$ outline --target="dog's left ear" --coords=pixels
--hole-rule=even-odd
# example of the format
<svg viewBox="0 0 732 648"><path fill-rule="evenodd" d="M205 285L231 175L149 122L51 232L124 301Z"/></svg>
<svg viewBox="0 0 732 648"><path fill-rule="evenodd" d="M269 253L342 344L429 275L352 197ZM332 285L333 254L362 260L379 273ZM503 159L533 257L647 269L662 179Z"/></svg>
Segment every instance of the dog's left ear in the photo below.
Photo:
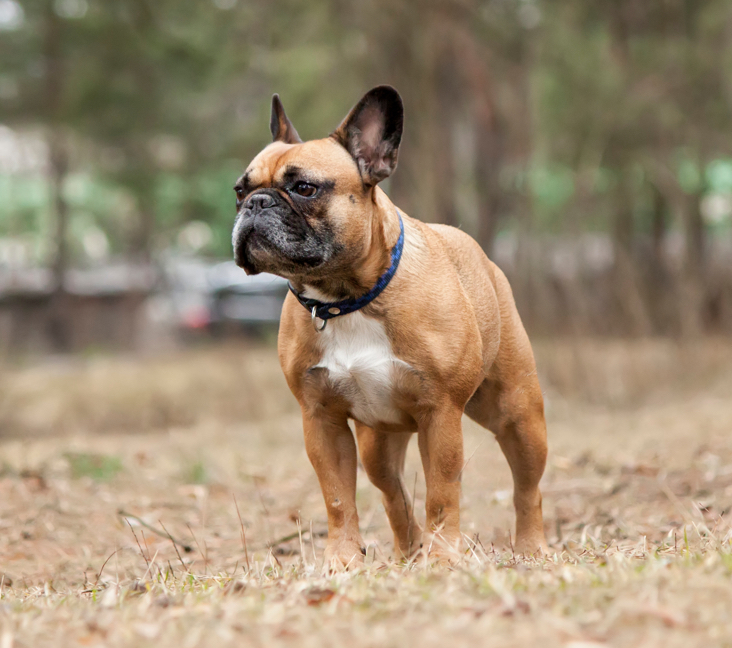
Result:
<svg viewBox="0 0 732 648"><path fill-rule="evenodd" d="M392 86L382 85L372 89L361 99L331 136L347 149L356 162L365 185L371 187L392 174L397 165L398 151L403 129L403 103L399 94Z"/></svg>
<svg viewBox="0 0 732 648"><path fill-rule="evenodd" d="M302 143L301 138L285 113L284 108L278 94L274 94L272 98L272 104L270 126L271 133L274 141L279 141L290 144Z"/></svg>

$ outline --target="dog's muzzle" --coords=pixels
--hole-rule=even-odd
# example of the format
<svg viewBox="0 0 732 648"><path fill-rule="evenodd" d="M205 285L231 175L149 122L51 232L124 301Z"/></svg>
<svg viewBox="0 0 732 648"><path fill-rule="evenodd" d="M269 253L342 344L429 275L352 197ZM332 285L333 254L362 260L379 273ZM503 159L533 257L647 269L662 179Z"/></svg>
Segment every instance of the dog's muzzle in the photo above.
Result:
<svg viewBox="0 0 732 648"><path fill-rule="evenodd" d="M263 247L271 247L271 243L262 231L262 221L270 217L277 218L276 208L280 205L276 191L271 189L264 189L255 192L249 196L241 207L232 236L232 242L236 264L244 269L249 274L255 274L259 272L252 252Z"/></svg>

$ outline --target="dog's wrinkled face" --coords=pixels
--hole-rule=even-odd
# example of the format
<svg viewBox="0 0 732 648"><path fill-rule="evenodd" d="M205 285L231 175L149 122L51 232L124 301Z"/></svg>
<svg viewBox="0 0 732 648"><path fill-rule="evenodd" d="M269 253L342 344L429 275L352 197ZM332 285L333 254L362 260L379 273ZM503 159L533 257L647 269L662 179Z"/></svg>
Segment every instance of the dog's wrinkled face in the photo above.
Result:
<svg viewBox="0 0 732 648"><path fill-rule="evenodd" d="M332 140L319 140L301 144L271 143L254 159L236 185L238 215L233 237L236 262L250 274L266 271L286 276L319 274L318 270L334 259L343 249L343 221L356 211L356 205L362 198L363 189L356 165L344 148Z"/></svg>
<svg viewBox="0 0 732 648"><path fill-rule="evenodd" d="M322 278L354 262L370 242L370 216L373 206L373 187L395 169L402 126L402 102L395 90L382 86L366 94L335 132L328 138L303 143L287 118L276 94L273 100L271 129L275 141L258 154L235 185L237 216L232 238L236 263L249 274L269 272L300 281Z"/></svg>

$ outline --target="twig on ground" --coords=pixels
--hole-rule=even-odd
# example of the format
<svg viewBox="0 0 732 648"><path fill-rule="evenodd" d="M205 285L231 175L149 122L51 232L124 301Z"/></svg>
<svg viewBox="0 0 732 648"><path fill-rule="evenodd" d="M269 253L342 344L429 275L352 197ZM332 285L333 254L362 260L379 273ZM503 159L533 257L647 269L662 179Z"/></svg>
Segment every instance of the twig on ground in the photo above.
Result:
<svg viewBox="0 0 732 648"><path fill-rule="evenodd" d="M269 543L263 548L267 549L271 549L277 546L298 538L301 534L300 530L296 531L296 532L289 534ZM312 523L310 530L305 530L304 533L310 533L311 539L314 537L327 537L327 530L312 531Z"/></svg>
<svg viewBox="0 0 732 648"><path fill-rule="evenodd" d="M458 480L462 479L463 474L469 462L473 457L484 442L488 436L488 432L486 431L478 444L470 455L464 463L459 475Z"/></svg>
<svg viewBox="0 0 732 648"><path fill-rule="evenodd" d="M258 480L255 478L254 483L263 511L268 518L269 515L269 511L264 501L259 484Z"/></svg>
<svg viewBox="0 0 732 648"><path fill-rule="evenodd" d="M116 555L119 550L120 549L116 549L113 553L109 555L102 565L96 577L95 583L94 584L94 588L96 588L106 565L112 557Z"/></svg>
<svg viewBox="0 0 732 648"><path fill-rule="evenodd" d="M148 570L150 566L150 562L144 552L135 532L134 529L129 521L126 517L125 520L128 524L134 537L142 556L146 563Z"/></svg>
<svg viewBox="0 0 732 648"><path fill-rule="evenodd" d="M246 537L246 534L242 518L235 495L233 497L238 517L240 522L242 543L245 555L245 558L247 566L247 572L250 572L250 567Z"/></svg>
<svg viewBox="0 0 732 648"><path fill-rule="evenodd" d="M120 508L117 512L121 517L126 518L133 519L143 527L159 536L167 539L179 546L187 553L193 552L193 547L181 541L176 539L166 531L162 532L146 522L141 518Z"/></svg>
<svg viewBox="0 0 732 648"><path fill-rule="evenodd" d="M208 569L208 565L207 556L202 549L198 541L189 524L187 526L195 542L199 552L204 560L204 569L207 573Z"/></svg>
<svg viewBox="0 0 732 648"><path fill-rule="evenodd" d="M158 555L159 551L157 549L156 552L150 560L148 568L143 576L144 577L140 580L144 582L147 578L148 574L153 575L152 567L156 567L155 561ZM141 532L143 537L144 541L144 532Z"/></svg>
<svg viewBox="0 0 732 648"><path fill-rule="evenodd" d="M297 523L298 532L301 558L303 566L307 564L306 561L304 547L302 534L301 523L299 515L298 514Z"/></svg>
<svg viewBox="0 0 732 648"><path fill-rule="evenodd" d="M314 564L317 564L317 556L316 558L314 539L313 527L312 518L310 521L310 538Z"/></svg>
<svg viewBox="0 0 732 648"><path fill-rule="evenodd" d="M167 530L163 524L161 520L158 520L161 526L167 535L173 546L179 560L184 569L189 573L190 573L188 566L184 562L178 550L178 547L176 542L172 536Z"/></svg>

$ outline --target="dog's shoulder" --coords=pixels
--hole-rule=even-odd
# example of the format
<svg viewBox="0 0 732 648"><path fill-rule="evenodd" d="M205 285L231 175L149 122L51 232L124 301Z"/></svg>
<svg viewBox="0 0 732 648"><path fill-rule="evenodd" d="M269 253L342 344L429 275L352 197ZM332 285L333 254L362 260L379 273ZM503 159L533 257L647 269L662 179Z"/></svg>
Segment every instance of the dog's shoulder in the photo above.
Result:
<svg viewBox="0 0 732 648"><path fill-rule="evenodd" d="M462 277L467 269L470 273L483 269L494 283L497 268L487 256L475 239L462 230L452 226L436 223L430 223L426 226L436 234L451 261Z"/></svg>

